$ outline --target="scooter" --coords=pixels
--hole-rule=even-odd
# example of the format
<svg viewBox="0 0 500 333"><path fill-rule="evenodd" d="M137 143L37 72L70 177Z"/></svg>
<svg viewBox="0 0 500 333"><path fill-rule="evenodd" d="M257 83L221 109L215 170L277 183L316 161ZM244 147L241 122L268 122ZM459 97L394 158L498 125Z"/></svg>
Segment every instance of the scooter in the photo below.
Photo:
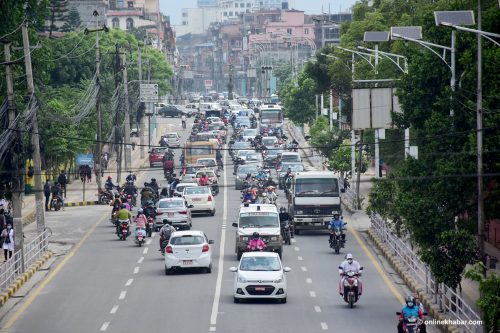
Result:
<svg viewBox="0 0 500 333"><path fill-rule="evenodd" d="M345 246L345 235L339 228L335 228L335 230L330 230L330 237L329 241L330 247L334 250L336 254L340 254L340 248L344 248Z"/></svg>
<svg viewBox="0 0 500 333"><path fill-rule="evenodd" d="M281 234L283 239L284 243L288 245L291 245L291 226L289 221L288 220L280 223Z"/></svg>
<svg viewBox="0 0 500 333"><path fill-rule="evenodd" d="M135 232L135 243L140 247L145 243L146 233L146 231L144 227L136 227Z"/></svg>
<svg viewBox="0 0 500 333"><path fill-rule="evenodd" d="M120 240L126 240L126 239L130 234L129 224L129 220L119 220L118 222L118 226L117 235Z"/></svg>
<svg viewBox="0 0 500 333"><path fill-rule="evenodd" d="M100 190L98 194L98 201L100 204L109 205L110 203L113 199L113 194L107 190Z"/></svg>
<svg viewBox="0 0 500 333"><path fill-rule="evenodd" d="M154 227L154 221L153 217L148 217L147 220L146 229L145 229L147 237L151 237Z"/></svg>
<svg viewBox="0 0 500 333"><path fill-rule="evenodd" d="M419 333L423 322L420 318L413 316L405 319L404 318L403 325L403 331L406 333ZM397 315L400 316L402 312L396 312ZM424 313L425 316L428 313Z"/></svg>
<svg viewBox="0 0 500 333"><path fill-rule="evenodd" d="M50 202L50 209L54 208L55 211L59 211L62 207L62 202L59 196L55 195L52 195L52 198Z"/></svg>
<svg viewBox="0 0 500 333"><path fill-rule="evenodd" d="M350 306L348 307L353 308L354 304L359 300L358 287L359 283L358 279L361 274L350 271L347 272L342 275L345 277L343 285L344 293L343 297L345 302Z"/></svg>

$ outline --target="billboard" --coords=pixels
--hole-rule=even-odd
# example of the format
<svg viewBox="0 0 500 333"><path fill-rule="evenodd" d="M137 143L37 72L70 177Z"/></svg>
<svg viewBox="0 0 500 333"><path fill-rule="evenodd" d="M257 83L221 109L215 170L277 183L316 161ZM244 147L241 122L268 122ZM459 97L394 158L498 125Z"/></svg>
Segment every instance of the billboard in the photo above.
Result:
<svg viewBox="0 0 500 333"><path fill-rule="evenodd" d="M395 96L395 88L360 88L352 90L353 105L352 126L353 129L386 128L392 128L392 112L401 112L401 110L397 96Z"/></svg>

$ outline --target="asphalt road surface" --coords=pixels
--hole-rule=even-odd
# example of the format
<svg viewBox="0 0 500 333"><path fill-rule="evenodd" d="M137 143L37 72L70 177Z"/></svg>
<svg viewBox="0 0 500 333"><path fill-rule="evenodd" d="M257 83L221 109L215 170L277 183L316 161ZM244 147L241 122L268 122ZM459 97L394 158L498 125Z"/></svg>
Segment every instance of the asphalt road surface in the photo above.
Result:
<svg viewBox="0 0 500 333"><path fill-rule="evenodd" d="M22 333L48 332L52 333L127 332L265 332L395 332L397 319L395 313L401 309L402 291L381 268L380 264L359 232L355 238L351 229L347 234L347 244L341 255L336 255L329 249L326 232L301 233L290 246L284 244L283 263L293 269L288 273L288 304L281 304L271 301L249 301L238 304L233 303L233 274L228 268L237 265L235 246L235 229L231 225L236 219L240 203L240 193L234 189L234 178L231 165L222 173L221 192L216 198L216 216L194 216L193 230L203 230L213 241L213 269L211 275L200 271L188 271L165 276L163 258L158 249L158 236L154 236L144 247L138 248L130 237L127 241L119 241L109 220L110 208L101 206L68 208L64 213L64 223L73 225L86 233L70 253L56 262L51 268L52 272L16 307L0 323L3 332ZM354 308L350 310L338 294L338 265L348 251L364 266L364 294ZM180 119L160 119L160 131L176 130L186 139L189 130L181 130ZM165 182L161 168L152 168L139 173L138 185L155 176L161 184ZM226 163L231 162L227 153Z"/></svg>

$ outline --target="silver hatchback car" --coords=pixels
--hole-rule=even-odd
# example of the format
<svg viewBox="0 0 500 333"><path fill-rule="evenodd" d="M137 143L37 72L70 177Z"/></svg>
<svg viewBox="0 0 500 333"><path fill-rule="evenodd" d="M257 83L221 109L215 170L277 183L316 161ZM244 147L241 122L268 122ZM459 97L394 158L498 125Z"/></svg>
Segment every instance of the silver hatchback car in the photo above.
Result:
<svg viewBox="0 0 500 333"><path fill-rule="evenodd" d="M184 229L189 230L192 226L190 205L189 207L184 199L184 198L177 197L168 198L160 199L157 210L157 215L155 221L155 230L161 228L164 224L164 220L171 221L173 226L179 229Z"/></svg>

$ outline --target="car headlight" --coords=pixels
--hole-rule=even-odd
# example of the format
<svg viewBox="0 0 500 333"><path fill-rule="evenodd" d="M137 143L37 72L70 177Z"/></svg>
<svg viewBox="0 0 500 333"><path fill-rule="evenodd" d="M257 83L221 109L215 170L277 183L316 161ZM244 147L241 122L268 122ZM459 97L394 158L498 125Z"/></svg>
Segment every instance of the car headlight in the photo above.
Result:
<svg viewBox="0 0 500 333"><path fill-rule="evenodd" d="M242 283L246 283L247 281L243 276L239 275L237 277L237 282Z"/></svg>
<svg viewBox="0 0 500 333"><path fill-rule="evenodd" d="M277 236L274 236L270 237L270 240L273 241L277 241L278 239L278 237Z"/></svg>
<svg viewBox="0 0 500 333"><path fill-rule="evenodd" d="M282 274L279 278L273 281L275 283L282 283L283 281L283 276Z"/></svg>

